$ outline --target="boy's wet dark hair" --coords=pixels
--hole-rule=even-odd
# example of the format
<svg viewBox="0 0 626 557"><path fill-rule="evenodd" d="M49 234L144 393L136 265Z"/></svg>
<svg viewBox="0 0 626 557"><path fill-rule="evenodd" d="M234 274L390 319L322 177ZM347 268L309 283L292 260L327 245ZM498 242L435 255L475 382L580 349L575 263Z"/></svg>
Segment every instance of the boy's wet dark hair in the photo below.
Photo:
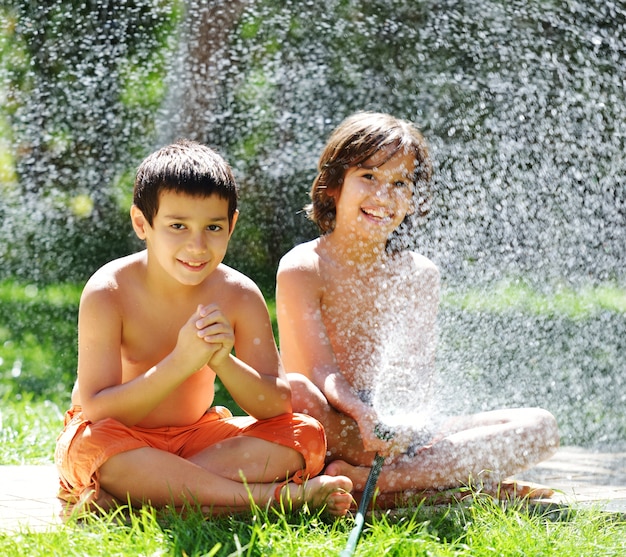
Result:
<svg viewBox="0 0 626 557"><path fill-rule="evenodd" d="M305 208L310 219L317 224L323 234L329 233L334 229L336 217L335 197L328 193L340 193L347 168L360 166L382 149L389 149L386 161L402 150L406 153L414 153L415 169L413 176L413 197L414 213L407 216L395 235L387 245L392 252L404 248L398 238L401 234L406 238L408 230L412 225L413 218L425 216L430 210L430 182L432 174L432 165L425 140L417 128L411 123L383 113L369 112L358 112L345 119L331 134L318 163L318 173L313 183L310 194L312 202Z"/></svg>
<svg viewBox="0 0 626 557"><path fill-rule="evenodd" d="M141 163L137 171L134 187L133 202L142 212L151 227L158 210L160 192L169 191L197 197L207 197L213 194L228 201L228 215L230 224L237 209L238 195L238 187L229 164L214 150L197 142L181 139L152 153Z"/></svg>

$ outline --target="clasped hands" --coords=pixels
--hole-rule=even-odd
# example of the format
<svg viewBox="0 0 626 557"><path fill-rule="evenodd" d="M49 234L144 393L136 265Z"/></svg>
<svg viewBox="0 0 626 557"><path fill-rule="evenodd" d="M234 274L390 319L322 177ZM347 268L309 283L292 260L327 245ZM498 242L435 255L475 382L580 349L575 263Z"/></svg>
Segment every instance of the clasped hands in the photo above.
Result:
<svg viewBox="0 0 626 557"><path fill-rule="evenodd" d="M208 364L215 371L229 357L234 345L234 332L230 323L216 303L206 305L199 305L194 313L179 332L176 348L188 357L192 366L197 370Z"/></svg>

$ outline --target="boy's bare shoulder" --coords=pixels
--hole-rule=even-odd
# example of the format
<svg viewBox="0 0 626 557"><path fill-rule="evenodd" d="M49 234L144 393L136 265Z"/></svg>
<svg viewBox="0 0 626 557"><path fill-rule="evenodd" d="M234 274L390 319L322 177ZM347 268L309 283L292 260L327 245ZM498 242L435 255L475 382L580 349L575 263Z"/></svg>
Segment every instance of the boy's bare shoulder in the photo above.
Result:
<svg viewBox="0 0 626 557"><path fill-rule="evenodd" d="M319 269L319 259L320 261L319 246L320 241L319 238L295 246L282 257L279 263L278 269L278 273L298 271L305 272Z"/></svg>
<svg viewBox="0 0 626 557"><path fill-rule="evenodd" d="M407 255L410 257L413 264L418 270L422 270L429 271L434 273L439 274L439 269L435 263L425 256L417 252L411 251L407 252Z"/></svg>
<svg viewBox="0 0 626 557"><path fill-rule="evenodd" d="M222 295L234 294L239 295L247 292L251 293L260 294L261 292L257 284L249 277L243 273L229 266L221 263L211 276L211 282L210 286L213 290L217 285Z"/></svg>
<svg viewBox="0 0 626 557"><path fill-rule="evenodd" d="M405 277L420 277L420 280L426 280L438 283L440 279L440 273L439 269L435 263L425 256L417 252L411 251L406 251L395 255L396 266L395 273Z"/></svg>
<svg viewBox="0 0 626 557"><path fill-rule="evenodd" d="M268 311L265 298L259 286L249 277L243 273L222 263L213 271L207 284L203 303L213 302L218 304L233 326L245 322L246 326L258 326L265 317Z"/></svg>
<svg viewBox="0 0 626 557"><path fill-rule="evenodd" d="M100 294L111 295L122 290L140 286L141 269L145 266L145 252L139 252L113 260L100 267L88 280L83 291L83 296L89 295Z"/></svg>

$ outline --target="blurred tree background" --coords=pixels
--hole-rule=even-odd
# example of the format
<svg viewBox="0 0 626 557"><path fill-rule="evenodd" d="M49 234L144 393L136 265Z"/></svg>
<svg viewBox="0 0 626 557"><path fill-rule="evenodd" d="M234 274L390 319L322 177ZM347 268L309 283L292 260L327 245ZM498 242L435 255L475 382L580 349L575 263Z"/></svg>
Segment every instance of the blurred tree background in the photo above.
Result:
<svg viewBox="0 0 626 557"><path fill-rule="evenodd" d="M440 265L445 287L487 289L505 277L551 296L561 288L614 285L623 293L626 252L626 4L620 0L233 0L0 0L0 280L24 284L0 302L0 373L20 378L22 388L46 394L66 392L76 368L73 341L76 298L46 290L47 301L40 299L47 284L83 283L102 263L140 248L127 221L135 168L149 152L183 135L214 146L232 165L241 188L241 215L226 261L251 276L271 298L278 259L292 246L317 234L302 212L326 136L344 117L357 110L383 110L417 123L431 146L435 166L433 210L413 240L415 247ZM623 419L624 365L626 326L624 311L601 308L577 317L544 312L467 310L442 305L439 361L451 387L450 409L466 400L468 381L481 395L473 405L538 404L556 411L571 440L626 438ZM19 374L20 346L38 350L63 345L52 379L43 363ZM31 331L46 329L46 313L68 325L49 332L44 341Z"/></svg>
<svg viewBox="0 0 626 557"><path fill-rule="evenodd" d="M439 263L450 281L488 281L503 274L536 276L538 281L623 280L625 197L623 184L626 114L624 29L626 12L623 2L555 0L500 1L336 0L325 2L278 0L199 1L165 0L48 0L41 2L2 0L1 78L3 161L13 162L14 174L4 171L0 204L2 275L44 283L57 280L81 281L106 260L137 248L128 230L127 215L134 168L149 151L182 135L216 146L234 166L242 188L242 217L228 259L271 291L278 258L291 246L316 234L301 212L322 145L332 128L351 112L363 109L386 111L416 122L430 142L436 163L435 208L415 245Z"/></svg>
<svg viewBox="0 0 626 557"><path fill-rule="evenodd" d="M163 76L167 69L167 53L171 48L181 8L176 2L130 1L91 1L83 2L59 0L31 2L5 0L2 4L2 110L4 147L9 146L14 166L14 180L3 180L0 207L0 252L3 276L39 283L62 281L84 281L103 262L133 249L128 228L129 189L134 165L153 147L155 132L154 118L164 98Z"/></svg>

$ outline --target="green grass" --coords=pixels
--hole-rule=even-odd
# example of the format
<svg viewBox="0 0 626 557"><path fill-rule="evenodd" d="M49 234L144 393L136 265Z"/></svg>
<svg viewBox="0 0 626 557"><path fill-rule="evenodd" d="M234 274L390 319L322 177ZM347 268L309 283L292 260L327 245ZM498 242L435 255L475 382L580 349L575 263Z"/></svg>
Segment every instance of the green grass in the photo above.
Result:
<svg viewBox="0 0 626 557"><path fill-rule="evenodd" d="M57 403L63 403L68 400L69 392L76 371L76 339L77 311L81 288L74 285L57 285L44 288L7 281L0 283L0 399L17 397L27 394L35 399L50 399Z"/></svg>
<svg viewBox="0 0 626 557"><path fill-rule="evenodd" d="M575 289L570 287L558 286L547 293L541 292L519 281L507 280L483 289L445 290L442 296L442 306L461 308L468 311L502 312L507 311L520 311L535 315L549 316L562 316L578 319L583 319L603 311L626 313L626 289L615 284L606 284Z"/></svg>
<svg viewBox="0 0 626 557"><path fill-rule="evenodd" d="M130 514L124 511L112 512L102 517L92 517L79 523L70 522L66 527L52 527L46 532L35 532L24 529L17 533L0 533L0 552L6 557L126 555L206 557L211 556L291 556L323 557L339 554L344 548L353 523L351 519L331 520L322 513L312 513L307 510L281 513L273 509L254 508L250 513L207 520L199 511L190 509L183 515L145 507ZM396 556L400 557L435 556L484 557L501 556L620 556L626 549L626 523L617 516L592 510L581 512L537 510L523 504L506 505L478 498L470 507L455 506L437 509L420 507L403 516L380 515L369 518L355 552L356 556Z"/></svg>
<svg viewBox="0 0 626 557"><path fill-rule="evenodd" d="M21 396L16 399L5 398L1 401L0 414L0 465L47 464L51 463L54 451L56 438L63 426L63 408L47 400L39 401L27 396Z"/></svg>

